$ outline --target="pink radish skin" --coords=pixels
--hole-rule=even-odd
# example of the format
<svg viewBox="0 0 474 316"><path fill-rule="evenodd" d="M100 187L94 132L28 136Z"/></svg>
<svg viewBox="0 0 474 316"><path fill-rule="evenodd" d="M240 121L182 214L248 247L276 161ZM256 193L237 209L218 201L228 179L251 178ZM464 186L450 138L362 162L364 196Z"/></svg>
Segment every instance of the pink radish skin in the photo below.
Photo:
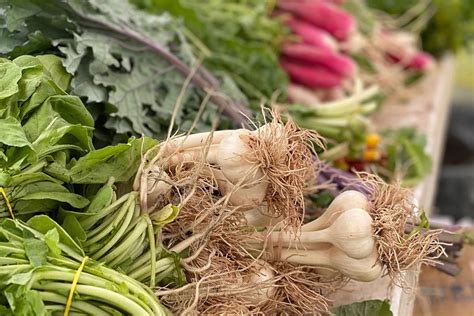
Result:
<svg viewBox="0 0 474 316"><path fill-rule="evenodd" d="M297 61L299 61L310 64L316 64L327 68L344 77L350 77L355 72L356 66L354 62L349 58L339 53L303 44L286 44L283 48L283 55Z"/></svg>
<svg viewBox="0 0 474 316"><path fill-rule="evenodd" d="M308 22L327 31L337 39L341 41L345 40L355 31L356 25L354 18L333 4L317 0L307 1L309 0L301 1L282 0L278 2L278 7L283 10L291 13Z"/></svg>
<svg viewBox="0 0 474 316"><path fill-rule="evenodd" d="M326 2L333 3L337 5L340 5L344 3L346 1L344 0L323 0Z"/></svg>
<svg viewBox="0 0 474 316"><path fill-rule="evenodd" d="M310 88L331 88L336 87L341 85L343 78L339 75L328 69L320 66L312 65L306 65L293 62L286 59L281 59L280 63L282 67L288 74L293 82L306 86Z"/></svg>
<svg viewBox="0 0 474 316"><path fill-rule="evenodd" d="M325 31L309 23L303 21L299 21L293 18L284 21L289 26L293 33L301 37L302 42L305 44L328 50L333 51L337 50L337 42Z"/></svg>
<svg viewBox="0 0 474 316"><path fill-rule="evenodd" d="M430 54L423 52L418 52L409 58L409 60L403 60L399 57L392 54L387 54L387 58L394 63L398 64L400 63L408 68L419 71L426 71L433 67L434 63L434 59Z"/></svg>
<svg viewBox="0 0 474 316"><path fill-rule="evenodd" d="M433 67L434 65L434 61L433 57L429 54L424 52L419 52L413 56L410 62L408 67L412 69L421 71L425 71Z"/></svg>

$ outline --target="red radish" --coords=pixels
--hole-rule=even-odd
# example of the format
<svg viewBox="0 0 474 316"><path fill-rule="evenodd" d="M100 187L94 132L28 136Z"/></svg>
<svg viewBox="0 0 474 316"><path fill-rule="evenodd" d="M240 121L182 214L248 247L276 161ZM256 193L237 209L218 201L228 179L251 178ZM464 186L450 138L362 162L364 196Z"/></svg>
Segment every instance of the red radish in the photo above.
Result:
<svg viewBox="0 0 474 316"><path fill-rule="evenodd" d="M311 46L304 44L286 44L283 48L283 55L292 59L292 60L299 61L310 64L316 64L327 68L342 76L347 77L351 76L354 72L356 67L354 62L350 58L336 52L330 51L329 50Z"/></svg>
<svg viewBox="0 0 474 316"><path fill-rule="evenodd" d="M337 50L337 44L335 40L325 31L309 23L303 21L299 21L293 18L292 18L285 21L285 22L291 29L293 33L301 37L303 43L317 47L326 49L331 50Z"/></svg>
<svg viewBox="0 0 474 316"><path fill-rule="evenodd" d="M400 63L404 66L418 71L426 71L434 65L434 61L433 57L429 54L424 52L418 52L413 55L408 57L403 60L398 56L391 54L387 54L387 58L391 61L397 64Z"/></svg>
<svg viewBox="0 0 474 316"><path fill-rule="evenodd" d="M307 1L300 1L282 0L278 2L278 7L283 10L294 14L304 20L325 30L331 34L337 39L342 41L346 40L355 29L356 26L354 18L350 15L337 7L333 4L317 0Z"/></svg>
<svg viewBox="0 0 474 316"><path fill-rule="evenodd" d="M425 52L419 52L413 56L408 66L413 69L421 71L424 71L429 69L434 65L434 61L433 57L429 54Z"/></svg>
<svg viewBox="0 0 474 316"><path fill-rule="evenodd" d="M284 58L280 61L281 67L287 72L291 79L295 82L306 86L310 88L330 88L342 85L341 84L343 79L341 76L326 68L314 65L307 65L295 63L288 60Z"/></svg>

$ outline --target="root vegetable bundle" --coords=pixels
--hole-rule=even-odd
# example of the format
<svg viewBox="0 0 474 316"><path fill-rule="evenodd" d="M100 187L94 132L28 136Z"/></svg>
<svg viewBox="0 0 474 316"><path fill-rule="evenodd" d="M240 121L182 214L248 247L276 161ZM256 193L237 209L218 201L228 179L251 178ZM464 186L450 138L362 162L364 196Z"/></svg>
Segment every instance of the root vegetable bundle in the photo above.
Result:
<svg viewBox="0 0 474 316"><path fill-rule="evenodd" d="M321 140L317 135L298 128L291 119L285 121L275 112L273 118L254 130L219 131L214 133L189 135L168 140L160 145L160 150L145 156L135 182L135 188L139 193L142 204L150 214L171 202L180 207L176 219L163 227L160 237L164 247L179 254L187 282L185 286L172 288L160 287L155 293L174 312L224 312L231 309L236 311L273 313L284 310L291 313L326 312L330 303L326 296L349 280L371 281L387 273L399 284L404 285L399 273L422 263L432 264L443 252L437 241L437 231L427 232L419 230L405 235L405 224L414 218L414 209L407 191L385 183L375 177L361 181L362 192L348 191L341 193L328 208L322 217L308 223L303 223L305 209L303 196L318 172L318 162L314 158L314 146L322 146Z"/></svg>

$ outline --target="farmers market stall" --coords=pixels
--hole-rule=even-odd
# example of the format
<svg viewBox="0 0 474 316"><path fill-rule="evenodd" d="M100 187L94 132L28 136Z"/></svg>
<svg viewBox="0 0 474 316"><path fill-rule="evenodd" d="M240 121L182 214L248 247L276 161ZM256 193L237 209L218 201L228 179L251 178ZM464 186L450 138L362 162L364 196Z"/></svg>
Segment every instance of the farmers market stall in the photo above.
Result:
<svg viewBox="0 0 474 316"><path fill-rule="evenodd" d="M456 240L429 221L442 149L454 70L451 53L464 44L464 39L446 38L446 30L466 32L463 23L471 18L468 4L450 4L421 0L413 5L388 6L380 0L229 0L195 1L187 0L10 0L0 7L0 315L92 315L285 314L350 315L371 310L374 316L411 314L419 269L424 265L440 267L465 239ZM442 14L452 12L451 20Z"/></svg>

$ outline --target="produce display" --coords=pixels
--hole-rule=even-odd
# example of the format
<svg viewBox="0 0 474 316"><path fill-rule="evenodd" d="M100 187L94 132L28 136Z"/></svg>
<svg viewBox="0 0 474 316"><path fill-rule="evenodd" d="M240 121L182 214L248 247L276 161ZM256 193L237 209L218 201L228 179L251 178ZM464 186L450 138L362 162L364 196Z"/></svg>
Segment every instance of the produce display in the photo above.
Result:
<svg viewBox="0 0 474 316"><path fill-rule="evenodd" d="M343 314L370 307L390 313L388 301L371 301L333 309L330 296L350 280L369 282L386 275L398 286L408 288L405 272L424 264L436 265L445 254L442 229L430 229L426 215L416 207L411 188L421 182L432 166L423 137L414 128L380 129L373 124L370 115L392 101L407 98L425 74L436 67L436 59L421 49L420 41L436 54L433 37L399 28L394 22L405 10L383 13L384 1L282 0L278 1L224 0L195 1L181 0L50 0L44 1L0 0L0 309L2 315L140 315L202 314Z"/></svg>

